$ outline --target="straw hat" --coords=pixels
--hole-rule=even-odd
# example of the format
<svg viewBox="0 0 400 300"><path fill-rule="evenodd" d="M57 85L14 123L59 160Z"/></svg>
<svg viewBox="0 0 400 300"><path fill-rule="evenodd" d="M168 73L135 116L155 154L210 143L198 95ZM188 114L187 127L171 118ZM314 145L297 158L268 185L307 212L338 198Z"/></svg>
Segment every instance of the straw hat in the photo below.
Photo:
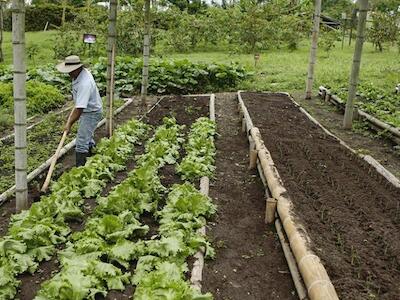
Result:
<svg viewBox="0 0 400 300"><path fill-rule="evenodd" d="M64 62L61 63L56 66L57 70L62 73L69 73L79 68L83 65L80 60L79 56L73 55L66 57Z"/></svg>

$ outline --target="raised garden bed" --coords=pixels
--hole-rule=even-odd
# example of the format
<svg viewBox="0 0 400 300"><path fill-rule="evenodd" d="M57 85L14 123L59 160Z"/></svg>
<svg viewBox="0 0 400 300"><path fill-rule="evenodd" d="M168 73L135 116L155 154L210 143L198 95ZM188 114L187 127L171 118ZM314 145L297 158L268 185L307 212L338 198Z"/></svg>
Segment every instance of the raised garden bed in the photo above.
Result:
<svg viewBox="0 0 400 300"><path fill-rule="evenodd" d="M378 132L383 131L387 133L389 139L395 143L400 145L400 129L384 122L362 110L357 108L355 111L355 115L356 117L365 121L369 124L371 128ZM339 96L334 94L328 89L320 85L319 90L319 95L323 100L332 104L340 111L344 114L345 108L345 103Z"/></svg>
<svg viewBox="0 0 400 300"><path fill-rule="evenodd" d="M288 95L278 94L244 93L242 97L255 126L259 128L266 146L270 153L288 194L294 205L293 209L296 219L305 229L311 239L308 245L312 251L320 257L340 298L345 299L367 299L371 297L386 299L395 299L399 293L398 283L400 279L399 262L398 258L400 253L399 234L397 229L399 222L399 207L400 191L373 167L355 154L316 124L292 102Z"/></svg>

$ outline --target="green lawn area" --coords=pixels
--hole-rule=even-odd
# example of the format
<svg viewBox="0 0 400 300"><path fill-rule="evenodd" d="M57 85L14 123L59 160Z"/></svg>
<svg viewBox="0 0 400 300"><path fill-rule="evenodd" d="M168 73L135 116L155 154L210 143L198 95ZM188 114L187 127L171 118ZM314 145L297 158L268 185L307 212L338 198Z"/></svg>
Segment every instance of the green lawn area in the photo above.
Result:
<svg viewBox="0 0 400 300"><path fill-rule="evenodd" d="M238 62L254 72L255 76L241 84L240 89L263 91L284 91L291 92L304 90L307 73L307 66L309 58L309 40L304 40L297 51L291 51L284 49L273 50L262 53L258 66L254 68L254 59L252 54L232 54L225 52L202 52L171 54L164 54L163 58L180 59L188 59L195 62L204 62L209 63L213 62L226 63L233 61ZM386 89L393 90L396 84L400 82L400 55L397 48L386 49L381 53L376 51L370 43L366 43L364 48L361 71L361 81L371 82L375 85ZM348 83L354 48L354 41L351 47L347 43L342 51L341 43L337 42L336 46L329 54L319 49L315 77L315 87L322 84L331 84L337 82ZM55 62L53 51L53 38L57 31L48 31L46 32L30 32L26 33L27 49L33 45L38 45L38 53L34 60L28 59L28 66L47 64ZM11 32L5 32L4 47L6 64L11 64L12 60Z"/></svg>
<svg viewBox="0 0 400 300"><path fill-rule="evenodd" d="M54 61L53 42L52 40L56 33L56 31L48 31L44 32L26 32L26 43L27 53L29 52L29 48L33 46L37 46L38 52L34 59L28 59L27 61L29 66L40 65L46 64ZM4 35L3 48L5 59L5 64L12 64L12 36L11 32L5 32Z"/></svg>
<svg viewBox="0 0 400 300"><path fill-rule="evenodd" d="M247 54L236 54L230 55L226 53L217 52L178 54L169 55L167 56L176 59L181 59L186 58L192 61L199 62L214 62L227 63L231 61L239 62L255 72L255 76L250 80L243 83L240 89L263 91L285 91L290 92L299 91L305 89L305 85L307 74L307 68L309 57L309 46L308 42L304 41L298 50L291 52L285 49L275 50L269 51L262 54L257 68L254 67L254 60L253 55ZM364 48L361 71L361 80L374 83L374 85L388 89L393 90L396 84L400 82L400 57L397 48L392 48L381 53L376 51L370 43L366 43ZM315 75L315 86L336 82L348 82L354 48L354 43L350 47L346 45L342 51L341 44L339 41L333 50L328 55L323 51L319 51Z"/></svg>

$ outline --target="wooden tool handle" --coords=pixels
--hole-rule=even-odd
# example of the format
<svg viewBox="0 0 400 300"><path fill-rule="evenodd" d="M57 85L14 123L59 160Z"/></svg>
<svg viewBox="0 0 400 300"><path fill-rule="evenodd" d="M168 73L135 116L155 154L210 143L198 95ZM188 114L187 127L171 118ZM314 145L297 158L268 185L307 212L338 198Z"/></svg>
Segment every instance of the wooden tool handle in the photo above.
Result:
<svg viewBox="0 0 400 300"><path fill-rule="evenodd" d="M43 185L41 190L42 192L46 192L50 183L51 177L53 172L61 150L66 139L68 132L66 131L64 131L63 135L56 151L53 157L52 156L52 161L45 181Z"/></svg>

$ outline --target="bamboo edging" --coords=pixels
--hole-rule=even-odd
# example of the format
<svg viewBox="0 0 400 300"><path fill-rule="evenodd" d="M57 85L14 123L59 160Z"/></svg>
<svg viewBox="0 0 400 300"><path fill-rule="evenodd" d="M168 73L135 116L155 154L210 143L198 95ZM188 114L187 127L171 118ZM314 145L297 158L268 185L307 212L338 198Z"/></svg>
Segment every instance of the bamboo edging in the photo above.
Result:
<svg viewBox="0 0 400 300"><path fill-rule="evenodd" d="M261 166L259 170L262 175L265 179L268 188L273 198L277 200L277 209L278 215L282 221L283 227L288 237L290 247L296 260L300 273L307 288L308 295L311 300L339 300L334 287L326 271L319 258L310 250L309 245L310 239L305 231L302 227L295 224L292 209L292 203L284 186L270 154L263 142L258 128L254 127L247 110L241 97L241 91L238 92L239 107L241 108L247 129L249 141L254 143L255 149L258 154L258 159ZM294 281L296 280L295 274L291 273ZM301 289L297 294L301 295Z"/></svg>
<svg viewBox="0 0 400 300"><path fill-rule="evenodd" d="M49 112L46 114L49 114L58 115L63 113L73 108L71 107L73 106L69 106L59 111L55 112ZM14 132L0 138L0 142L4 142L9 139L14 137L15 133ZM42 123L43 121L44 123L44 118L42 118L42 119L35 123L28 126L27 129L28 130L29 130ZM36 115L26 120L28 121L34 118L38 116Z"/></svg>
<svg viewBox="0 0 400 300"><path fill-rule="evenodd" d="M193 266L191 274L191 285L195 290L201 291L202 272L204 265L204 254L205 250L203 246L194 256L195 260ZM204 195L208 196L209 192L209 178L205 176L200 179L200 192ZM215 121L215 95L211 93L210 98L209 107L209 111L210 115L209 116L210 120ZM198 230L198 234L199 233L204 236L206 235L206 229L204 225L203 227Z"/></svg>
<svg viewBox="0 0 400 300"><path fill-rule="evenodd" d="M360 109L355 109L355 114L364 119L374 126L381 130L387 131L394 136L393 141L398 144L400 143L400 130L397 128L388 124L369 114ZM343 112L345 108L345 103L336 95L332 94L328 89L323 86L319 86L319 94L322 99L333 104L337 107Z"/></svg>
<svg viewBox="0 0 400 300"><path fill-rule="evenodd" d="M52 156L46 161L34 170L28 174L27 179L28 183L35 179L39 175L47 169L50 165L52 161ZM14 185L0 195L0 206L10 197L15 193L16 186ZM60 150L59 159L63 156L75 146L76 140L74 139ZM128 99L123 105L114 111L114 115L118 114L133 102L133 99ZM147 113L147 114L151 112L165 97L161 97L151 108ZM98 123L97 128L103 126L106 122L105 118ZM145 117L143 116L138 120L141 120Z"/></svg>

